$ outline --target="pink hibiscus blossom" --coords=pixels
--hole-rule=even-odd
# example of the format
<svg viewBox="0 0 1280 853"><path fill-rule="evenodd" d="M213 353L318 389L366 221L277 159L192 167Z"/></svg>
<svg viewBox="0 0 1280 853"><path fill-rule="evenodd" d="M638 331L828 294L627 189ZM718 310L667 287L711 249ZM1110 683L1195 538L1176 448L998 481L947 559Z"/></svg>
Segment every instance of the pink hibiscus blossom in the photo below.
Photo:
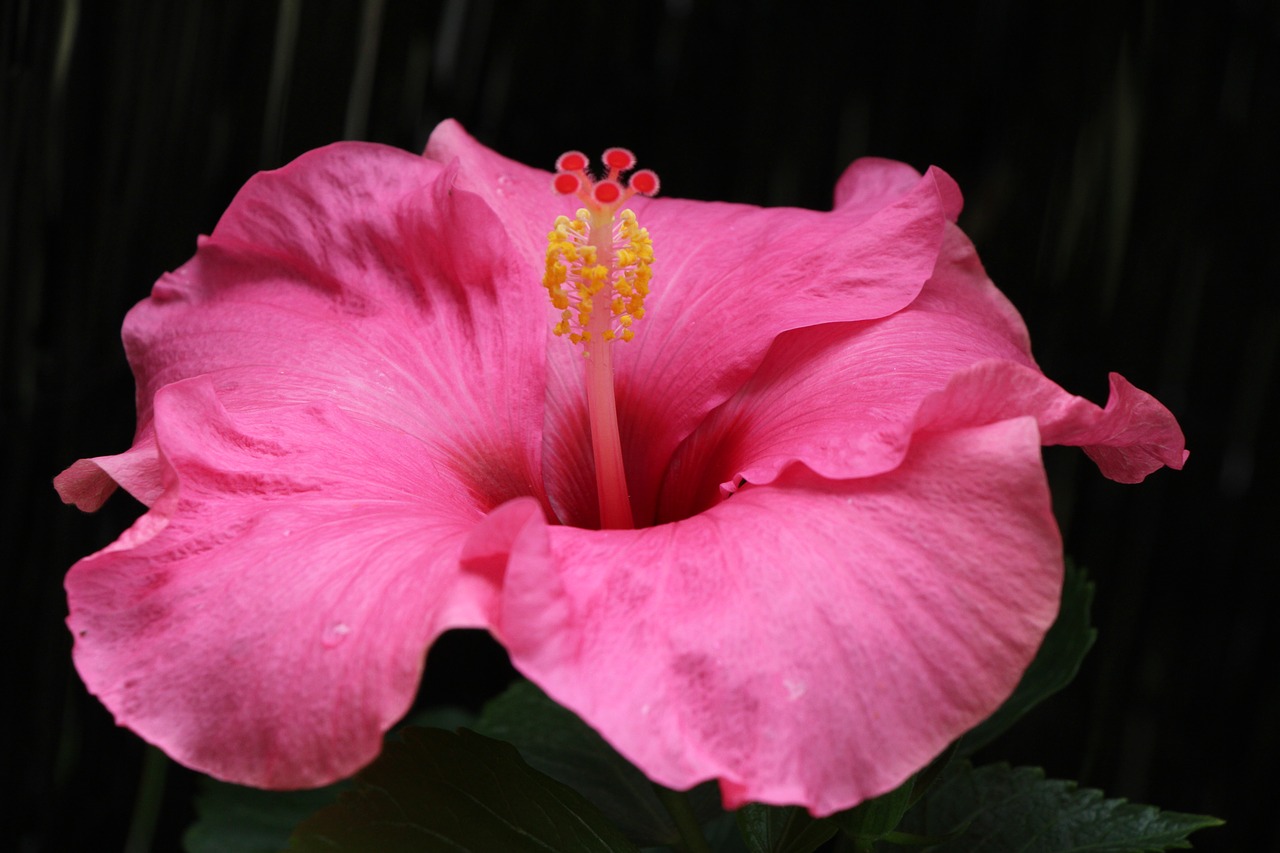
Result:
<svg viewBox="0 0 1280 853"><path fill-rule="evenodd" d="M878 159L857 160L840 179L832 212L636 197L627 202L653 241L652 287L631 341L611 343L619 445L631 518L601 528L582 347L550 332L565 317L543 287L549 229L575 206L551 191L551 175L499 157L449 121L437 128L423 157L373 144L337 143L249 181L189 262L161 279L124 322L124 344L137 381L138 433L128 452L76 462L55 481L64 500L92 511L120 484L149 508L115 543L75 564L66 580L76 665L87 686L126 725L182 763L222 779L269 788L313 787L351 774L378 754L382 734L411 707L431 642L449 628L485 628L501 641L519 670L582 717L655 781L677 789L716 778L730 808L748 801L802 804L823 815L892 789L996 708L1012 691L1057 612L1063 559L1039 451L1042 444L1081 445L1109 478L1128 483L1186 459L1177 422L1157 401L1113 373L1105 409L1064 392L1037 369L1020 316L990 282L956 220L962 199L948 175Z"/></svg>

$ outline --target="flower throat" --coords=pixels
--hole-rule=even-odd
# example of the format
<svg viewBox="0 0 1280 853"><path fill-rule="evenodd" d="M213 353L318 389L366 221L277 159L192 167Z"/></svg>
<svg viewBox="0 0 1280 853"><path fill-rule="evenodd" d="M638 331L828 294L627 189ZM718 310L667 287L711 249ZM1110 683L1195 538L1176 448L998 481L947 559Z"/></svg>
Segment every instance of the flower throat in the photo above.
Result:
<svg viewBox="0 0 1280 853"><path fill-rule="evenodd" d="M586 390L601 527L607 529L632 528L633 524L620 443L613 379L612 348L615 341L631 341L635 335L634 324L644 316L644 299L648 295L653 255L651 238L630 209L618 210L633 195L653 196L660 189L657 175L648 169L633 172L624 187L618 177L635 167L636 157L626 149L610 148L601 156L608 173L597 181L588 174L589 159L579 151L566 152L557 159L553 187L560 194L577 196L584 205L572 218L560 215L549 233L543 284L560 316L552 332L583 348Z"/></svg>

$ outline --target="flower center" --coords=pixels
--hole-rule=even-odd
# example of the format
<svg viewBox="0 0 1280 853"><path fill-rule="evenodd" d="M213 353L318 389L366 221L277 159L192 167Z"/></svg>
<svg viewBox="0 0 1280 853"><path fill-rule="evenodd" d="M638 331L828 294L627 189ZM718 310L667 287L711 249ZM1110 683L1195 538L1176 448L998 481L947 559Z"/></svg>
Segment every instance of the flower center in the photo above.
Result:
<svg viewBox="0 0 1280 853"><path fill-rule="evenodd" d="M549 236L543 284L560 316L552 331L583 347L584 369L601 526L605 528L631 528L633 523L622 460L613 383L612 341L631 341L635 335L633 323L643 317L653 258L652 241L631 210L618 210L632 195L654 196L660 187L656 174L649 170L635 171L624 188L618 177L635 166L635 155L623 148L609 148L602 156L608 174L596 181L586 172L590 162L582 152L569 151L558 158L552 187L561 194L577 196L585 205L573 217L559 216Z"/></svg>

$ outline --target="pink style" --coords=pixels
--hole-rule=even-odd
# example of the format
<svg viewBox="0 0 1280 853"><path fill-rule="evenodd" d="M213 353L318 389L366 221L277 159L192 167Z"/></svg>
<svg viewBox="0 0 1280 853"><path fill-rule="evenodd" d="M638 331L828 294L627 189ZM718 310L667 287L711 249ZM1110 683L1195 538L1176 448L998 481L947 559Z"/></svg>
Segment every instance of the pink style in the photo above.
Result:
<svg viewBox="0 0 1280 853"><path fill-rule="evenodd" d="M752 801L803 805L825 815L894 788L1009 696L1058 607L1064 558L1040 455L1041 444L1081 445L1108 478L1136 483L1161 466L1180 468L1186 458L1180 427L1162 405L1115 374L1105 409L1070 395L1041 374L1011 303L988 280L971 244L955 224L962 198L947 174L877 159L855 161L836 184L835 209L827 212L645 197L658 189L656 175L619 189L633 229L574 242L566 255L553 234L579 203L555 191L590 194L587 158L571 151L578 183L504 159L470 138L456 122L441 124L422 157L375 144L337 143L249 181L194 256L129 313L122 333L138 386L138 433L131 449L77 462L55 481L64 500L92 511L120 484L149 510L111 546L80 560L66 578L76 667L117 720L181 762L222 779L273 789L316 786L342 778L373 760L383 735L411 706L428 648L442 631L488 629L508 650L515 667L584 719L656 782L679 789L718 779L728 806ZM610 328L607 402L587 392L599 359L569 338L582 330ZM620 471L604 483L597 478L597 424L614 417ZM623 227L612 189L586 209L590 228ZM564 291L572 312L556 305L557 265L581 288L596 313L579 325L582 290ZM632 262L632 296L590 290ZM643 312L631 310L644 276Z"/></svg>

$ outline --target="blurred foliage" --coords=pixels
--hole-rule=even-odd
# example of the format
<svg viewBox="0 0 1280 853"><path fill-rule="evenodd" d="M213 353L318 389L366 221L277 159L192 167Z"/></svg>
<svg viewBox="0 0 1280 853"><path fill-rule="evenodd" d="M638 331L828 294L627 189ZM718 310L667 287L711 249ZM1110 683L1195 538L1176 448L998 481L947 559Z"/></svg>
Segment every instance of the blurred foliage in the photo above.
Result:
<svg viewBox="0 0 1280 853"><path fill-rule="evenodd" d="M191 816L191 774L144 774L142 746L85 693L71 667L60 578L72 561L110 542L138 512L123 495L90 518L60 506L49 478L78 457L120 451L132 435L132 384L119 342L119 321L162 272L186 260L247 176L338 138L370 139L418 150L439 118L455 116L483 141L523 161L546 165L563 149L628 145L661 175L670 195L823 207L843 166L871 153L948 169L968 196L962 224L974 237L990 273L1026 316L1042 367L1068 389L1100 400L1111 368L1163 399L1182 419L1193 455L1185 473L1162 472L1138 490L1105 482L1078 451L1046 451L1068 550L1096 570L1098 645L1077 683L1030 716L1001 744L1001 756L1132 799L1227 817L1229 826L1204 843L1251 850L1279 846L1266 789L1245 783L1279 761L1280 684L1273 677L1277 638L1270 594L1271 526L1280 515L1275 444L1280 303L1274 254L1280 76L1280 7L1264 0L1181 7L1144 0L1099 4L960 3L914 4L692 0L568 7L527 0L185 0L6 0L0 13L0 441L4 478L0 510L11 610L4 622L6 703L17 728L5 739L3 763L19 791L0 830L22 850L146 849L134 815L160 814L154 849L171 849ZM484 639L456 638L434 654L425 691L476 705L504 684L502 657Z"/></svg>

